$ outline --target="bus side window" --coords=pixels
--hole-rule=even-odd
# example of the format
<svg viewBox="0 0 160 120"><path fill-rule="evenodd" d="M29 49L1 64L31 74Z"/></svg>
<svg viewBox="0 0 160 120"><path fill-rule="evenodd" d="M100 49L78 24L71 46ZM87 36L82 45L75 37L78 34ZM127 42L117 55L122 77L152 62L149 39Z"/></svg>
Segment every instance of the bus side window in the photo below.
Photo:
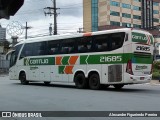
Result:
<svg viewBox="0 0 160 120"><path fill-rule="evenodd" d="M111 38L110 38L112 42L111 46L112 45L111 49L112 47L112 50L115 50L121 48L123 45L125 37L125 33L123 32L119 32L121 33L115 33L111 34Z"/></svg>
<svg viewBox="0 0 160 120"><path fill-rule="evenodd" d="M68 54L75 53L76 52L75 47L75 40L73 39L69 39L71 38L62 40L61 45L61 54Z"/></svg>
<svg viewBox="0 0 160 120"><path fill-rule="evenodd" d="M48 41L48 51L47 55L53 55L61 53L59 51L59 41Z"/></svg>
<svg viewBox="0 0 160 120"><path fill-rule="evenodd" d="M33 54L33 50L34 48L33 43L26 43L24 46L20 56L20 60L21 59L28 56L32 56Z"/></svg>
<svg viewBox="0 0 160 120"><path fill-rule="evenodd" d="M109 38L108 40L108 35L97 35L99 36L95 36L94 42L95 44L95 52L99 52L108 51L109 48L108 44Z"/></svg>
<svg viewBox="0 0 160 120"><path fill-rule="evenodd" d="M36 44L35 42L33 46L34 46L33 56L46 55L46 51L47 53L46 48L46 42L36 42Z"/></svg>
<svg viewBox="0 0 160 120"><path fill-rule="evenodd" d="M77 39L78 45L78 52L80 53L93 52L92 42L92 38L90 37L82 37Z"/></svg>

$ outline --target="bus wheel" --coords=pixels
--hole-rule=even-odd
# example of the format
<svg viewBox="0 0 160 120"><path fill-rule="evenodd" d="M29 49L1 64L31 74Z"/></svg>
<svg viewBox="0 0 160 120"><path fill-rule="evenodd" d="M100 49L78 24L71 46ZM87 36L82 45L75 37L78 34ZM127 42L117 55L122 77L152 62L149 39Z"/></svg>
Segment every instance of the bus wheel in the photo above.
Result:
<svg viewBox="0 0 160 120"><path fill-rule="evenodd" d="M49 82L44 82L45 85L49 85L51 83Z"/></svg>
<svg viewBox="0 0 160 120"><path fill-rule="evenodd" d="M77 88L82 89L87 88L88 84L88 83L83 73L78 73L74 78L75 84Z"/></svg>
<svg viewBox="0 0 160 120"><path fill-rule="evenodd" d="M26 85L30 82L26 80L26 74L24 72L20 74L20 78L21 84Z"/></svg>
<svg viewBox="0 0 160 120"><path fill-rule="evenodd" d="M101 88L100 79L98 74L92 74L89 78L89 87L94 90L97 90Z"/></svg>
<svg viewBox="0 0 160 120"><path fill-rule="evenodd" d="M122 84L116 84L114 85L113 85L115 89L119 89L123 88L124 85Z"/></svg>

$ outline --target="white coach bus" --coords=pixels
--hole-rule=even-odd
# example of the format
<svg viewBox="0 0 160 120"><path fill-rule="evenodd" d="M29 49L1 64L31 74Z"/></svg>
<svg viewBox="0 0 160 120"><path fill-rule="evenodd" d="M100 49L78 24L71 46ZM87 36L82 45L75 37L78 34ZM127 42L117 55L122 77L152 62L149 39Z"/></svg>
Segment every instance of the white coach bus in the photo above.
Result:
<svg viewBox="0 0 160 120"><path fill-rule="evenodd" d="M122 88L124 85L133 84L137 84L150 82L152 75L153 49L153 45L154 41L153 36L149 33L145 31L128 28L121 29L117 29L88 33L73 35L61 35L30 39L21 42L16 45L14 50L8 53L10 60L10 68L9 73L10 79L15 80L20 80L22 84L27 84L30 82L43 82L48 85L50 82L54 82L75 83L76 87L81 89L89 87L91 89L100 89L103 84L107 87L111 85L118 89Z"/></svg>

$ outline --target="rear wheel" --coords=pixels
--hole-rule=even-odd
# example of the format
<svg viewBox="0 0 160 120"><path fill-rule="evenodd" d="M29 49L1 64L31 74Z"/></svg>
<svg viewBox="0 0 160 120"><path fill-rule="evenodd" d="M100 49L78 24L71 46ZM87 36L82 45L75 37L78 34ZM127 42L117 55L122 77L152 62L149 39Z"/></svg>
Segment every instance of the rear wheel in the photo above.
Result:
<svg viewBox="0 0 160 120"><path fill-rule="evenodd" d="M75 75L74 79L76 87L80 89L82 89L87 88L88 84L88 82L85 77L83 73L77 73L79 74Z"/></svg>
<svg viewBox="0 0 160 120"><path fill-rule="evenodd" d="M97 90L101 88L100 79L98 74L92 74L89 78L89 87L94 90Z"/></svg>
<svg viewBox="0 0 160 120"><path fill-rule="evenodd" d="M120 89L124 87L124 85L122 84L116 84L114 85L113 85L115 89Z"/></svg>
<svg viewBox="0 0 160 120"><path fill-rule="evenodd" d="M24 72L20 74L20 80L22 85L26 85L30 82L26 80L26 74Z"/></svg>

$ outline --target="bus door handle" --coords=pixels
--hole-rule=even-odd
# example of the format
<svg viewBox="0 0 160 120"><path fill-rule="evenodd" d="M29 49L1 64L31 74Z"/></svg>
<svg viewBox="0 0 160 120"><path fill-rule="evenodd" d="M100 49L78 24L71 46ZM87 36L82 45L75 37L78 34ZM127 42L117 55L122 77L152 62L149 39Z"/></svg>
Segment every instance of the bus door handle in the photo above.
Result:
<svg viewBox="0 0 160 120"><path fill-rule="evenodd" d="M52 71L51 73L53 73Z"/></svg>
<svg viewBox="0 0 160 120"><path fill-rule="evenodd" d="M43 73L45 72L40 72Z"/></svg>

